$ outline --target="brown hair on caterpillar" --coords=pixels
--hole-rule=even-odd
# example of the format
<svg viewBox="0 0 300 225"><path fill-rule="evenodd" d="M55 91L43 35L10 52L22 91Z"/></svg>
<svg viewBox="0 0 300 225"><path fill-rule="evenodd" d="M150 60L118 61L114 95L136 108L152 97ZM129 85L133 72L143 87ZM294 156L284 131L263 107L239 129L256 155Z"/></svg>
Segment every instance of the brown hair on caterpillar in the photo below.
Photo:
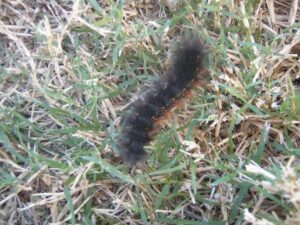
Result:
<svg viewBox="0 0 300 225"><path fill-rule="evenodd" d="M153 137L153 129L157 120L162 117L163 117L167 110L171 109L176 102L178 100L183 97L185 92L191 88L194 83L203 78L207 73L199 73L199 71L207 71L203 65L206 53L203 43L198 37L192 37L192 38L182 40L179 47L175 50L171 66L162 77L159 78L147 91L143 92L137 100L133 102L129 109L121 118L121 130L117 140L117 144L121 157L127 162L132 165L145 158L146 154L144 147ZM205 82L200 83L205 84Z"/></svg>

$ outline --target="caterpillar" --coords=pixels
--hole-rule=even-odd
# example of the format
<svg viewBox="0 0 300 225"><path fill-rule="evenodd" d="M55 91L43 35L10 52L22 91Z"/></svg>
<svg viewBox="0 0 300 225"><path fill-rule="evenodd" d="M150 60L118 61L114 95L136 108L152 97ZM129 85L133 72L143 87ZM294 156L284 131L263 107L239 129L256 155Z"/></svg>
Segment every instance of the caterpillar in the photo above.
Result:
<svg viewBox="0 0 300 225"><path fill-rule="evenodd" d="M180 98L182 98L186 90L190 89L195 81L200 78L198 74L200 70L204 69L203 64L202 66L206 53L202 41L197 37L193 37L189 39L183 39L178 47L174 52L170 68L156 81L145 91L141 93L137 99L131 105L128 110L121 117L121 130L117 142L117 147L121 156L125 162L134 165L145 158L146 152L144 146L152 140L153 136L152 132L154 128L155 122L165 114L167 110L171 108Z"/></svg>

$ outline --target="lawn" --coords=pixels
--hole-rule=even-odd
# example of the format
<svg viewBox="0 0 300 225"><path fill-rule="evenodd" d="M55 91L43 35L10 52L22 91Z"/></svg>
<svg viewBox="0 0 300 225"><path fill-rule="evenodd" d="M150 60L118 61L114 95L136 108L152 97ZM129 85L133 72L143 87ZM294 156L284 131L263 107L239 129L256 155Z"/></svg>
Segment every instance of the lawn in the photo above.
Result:
<svg viewBox="0 0 300 225"><path fill-rule="evenodd" d="M43 224L59 225L64 224L126 224L247 225L300 225L300 4L298 0L246 0L242 1L160 0L127 1L121 0L46 0L1 0L0 5L0 224L38 225ZM125 163L119 156L116 142L120 129L120 119L134 99L160 77L168 67L174 50L185 33L197 35L204 42L207 53L206 66L209 72L209 82L204 86L194 86L192 95L183 97L179 106L173 109L160 125L153 140L146 147L148 154L146 160L133 167Z"/></svg>

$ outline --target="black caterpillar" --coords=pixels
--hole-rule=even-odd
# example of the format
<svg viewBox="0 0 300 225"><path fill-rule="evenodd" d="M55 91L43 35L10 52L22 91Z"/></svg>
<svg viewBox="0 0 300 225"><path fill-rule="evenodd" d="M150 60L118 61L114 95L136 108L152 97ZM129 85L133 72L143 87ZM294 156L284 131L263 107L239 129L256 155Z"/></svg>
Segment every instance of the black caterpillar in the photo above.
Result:
<svg viewBox="0 0 300 225"><path fill-rule="evenodd" d="M144 158L146 154L144 147L151 140L153 135L151 134L156 120L164 115L164 112L172 107L177 100L182 97L185 91L191 87L193 83L198 77L199 69L203 69L202 64L206 54L201 39L193 37L189 39L185 39L181 42L179 47L175 50L172 64L166 73L155 82L152 85L147 91L143 92L135 102L134 101L127 112L121 117L121 130L117 142L117 146L122 157L125 161L133 165Z"/></svg>

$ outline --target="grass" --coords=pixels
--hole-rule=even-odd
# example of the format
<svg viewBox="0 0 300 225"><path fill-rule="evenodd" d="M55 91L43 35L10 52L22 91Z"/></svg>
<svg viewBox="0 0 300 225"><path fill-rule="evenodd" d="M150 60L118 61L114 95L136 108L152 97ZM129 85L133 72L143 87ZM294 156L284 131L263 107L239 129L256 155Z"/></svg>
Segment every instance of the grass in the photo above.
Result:
<svg viewBox="0 0 300 225"><path fill-rule="evenodd" d="M300 94L299 90L300 14L298 1L186 1L97 1L93 0L51 1L47 4L40 1L4 1L0 2L0 175L0 224L203 224L208 225L227 224L292 225L300 223L300 176L299 172L300 144ZM195 96L172 114L154 140L147 148L149 152L146 165L132 172L118 157L115 140L119 130L120 116L134 95L155 80L167 66L170 54L181 34L186 32L195 32L205 41L209 50L209 68L212 80L207 88L196 90Z"/></svg>

